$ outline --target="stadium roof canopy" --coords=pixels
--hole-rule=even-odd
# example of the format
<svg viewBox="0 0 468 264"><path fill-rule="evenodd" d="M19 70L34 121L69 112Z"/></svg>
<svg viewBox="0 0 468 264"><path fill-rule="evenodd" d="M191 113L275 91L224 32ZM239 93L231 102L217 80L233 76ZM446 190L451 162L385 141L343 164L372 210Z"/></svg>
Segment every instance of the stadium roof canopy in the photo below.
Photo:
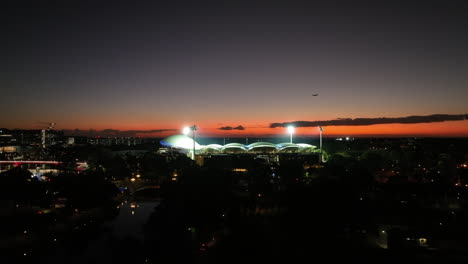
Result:
<svg viewBox="0 0 468 264"><path fill-rule="evenodd" d="M315 152L317 147L312 145L303 143L294 144L296 143L285 143L275 144L268 142L257 142L247 145L239 143L230 143L223 146L218 144L200 145L195 141L195 149L200 153L210 154L223 153L306 153ZM168 147L184 150L193 150L193 139L184 135L173 135L160 141L161 145Z"/></svg>
<svg viewBox="0 0 468 264"><path fill-rule="evenodd" d="M161 145L166 146L164 147L169 147L186 150L192 150L194 146L194 140L191 138L185 135L172 135L160 141ZM195 144L195 150L199 150L202 148L196 141Z"/></svg>

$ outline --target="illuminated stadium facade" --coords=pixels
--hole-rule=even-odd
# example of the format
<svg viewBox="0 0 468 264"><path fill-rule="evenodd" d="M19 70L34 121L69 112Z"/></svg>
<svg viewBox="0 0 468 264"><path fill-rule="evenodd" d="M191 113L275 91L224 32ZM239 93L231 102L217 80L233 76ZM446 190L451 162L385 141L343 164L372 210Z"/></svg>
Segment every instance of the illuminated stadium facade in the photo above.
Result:
<svg viewBox="0 0 468 264"><path fill-rule="evenodd" d="M268 154L291 153L299 153L303 154L312 153L316 153L319 151L316 146L303 143L284 143L276 144L268 142L257 142L247 145L236 143L231 143L224 145L215 144L201 145L196 142L194 143L193 139L184 135L173 135L160 141L161 145L165 147L175 149L182 152L192 152L194 148L197 155L227 154Z"/></svg>

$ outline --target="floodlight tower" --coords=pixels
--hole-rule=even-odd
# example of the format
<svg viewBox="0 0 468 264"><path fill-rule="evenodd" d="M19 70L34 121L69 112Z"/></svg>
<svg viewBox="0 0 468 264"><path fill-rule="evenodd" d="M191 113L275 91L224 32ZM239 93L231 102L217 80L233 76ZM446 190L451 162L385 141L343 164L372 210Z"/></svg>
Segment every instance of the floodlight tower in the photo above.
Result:
<svg viewBox="0 0 468 264"><path fill-rule="evenodd" d="M287 129L290 135L290 143L293 143L292 138L292 136L295 131L295 130L294 126L291 126L291 125L287 127Z"/></svg>
<svg viewBox="0 0 468 264"><path fill-rule="evenodd" d="M195 131L198 129L196 125L194 125L190 127L184 127L182 132L183 132L184 135L188 135L192 130L193 149L192 152L192 157L194 161L195 159Z"/></svg>
<svg viewBox="0 0 468 264"><path fill-rule="evenodd" d="M319 161L320 164L322 160L322 134L323 130L322 126L317 127L319 128L320 138L319 144L320 148Z"/></svg>
<svg viewBox="0 0 468 264"><path fill-rule="evenodd" d="M194 125L191 127L190 128L192 132L193 144L193 160L195 160L195 143L196 145L195 140L195 131L199 128L195 125Z"/></svg>

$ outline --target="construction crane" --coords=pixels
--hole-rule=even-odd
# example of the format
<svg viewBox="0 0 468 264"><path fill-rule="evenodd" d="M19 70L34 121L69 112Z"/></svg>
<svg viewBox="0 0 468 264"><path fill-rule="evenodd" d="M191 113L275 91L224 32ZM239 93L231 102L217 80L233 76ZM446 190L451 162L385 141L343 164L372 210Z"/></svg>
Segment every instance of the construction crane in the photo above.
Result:
<svg viewBox="0 0 468 264"><path fill-rule="evenodd" d="M46 125L47 126L42 126L41 133L41 145L44 150L46 147L46 140L47 134L46 136L47 130L55 128L56 123L54 122L48 122L50 123L44 122L36 122L36 123L44 125Z"/></svg>

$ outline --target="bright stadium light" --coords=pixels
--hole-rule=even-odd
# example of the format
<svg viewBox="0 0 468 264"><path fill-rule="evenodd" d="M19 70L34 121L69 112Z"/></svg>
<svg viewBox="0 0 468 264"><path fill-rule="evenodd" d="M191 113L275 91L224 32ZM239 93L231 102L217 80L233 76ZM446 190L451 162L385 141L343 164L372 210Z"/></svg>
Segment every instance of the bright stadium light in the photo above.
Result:
<svg viewBox="0 0 468 264"><path fill-rule="evenodd" d="M182 131L184 135L188 136L190 132L192 132L193 148L192 153L192 157L195 161L195 131L199 128L195 125L194 125L190 127L184 127Z"/></svg>
<svg viewBox="0 0 468 264"><path fill-rule="evenodd" d="M292 143L292 136L295 131L295 128L292 126L288 126L287 129L290 135L290 143Z"/></svg>

